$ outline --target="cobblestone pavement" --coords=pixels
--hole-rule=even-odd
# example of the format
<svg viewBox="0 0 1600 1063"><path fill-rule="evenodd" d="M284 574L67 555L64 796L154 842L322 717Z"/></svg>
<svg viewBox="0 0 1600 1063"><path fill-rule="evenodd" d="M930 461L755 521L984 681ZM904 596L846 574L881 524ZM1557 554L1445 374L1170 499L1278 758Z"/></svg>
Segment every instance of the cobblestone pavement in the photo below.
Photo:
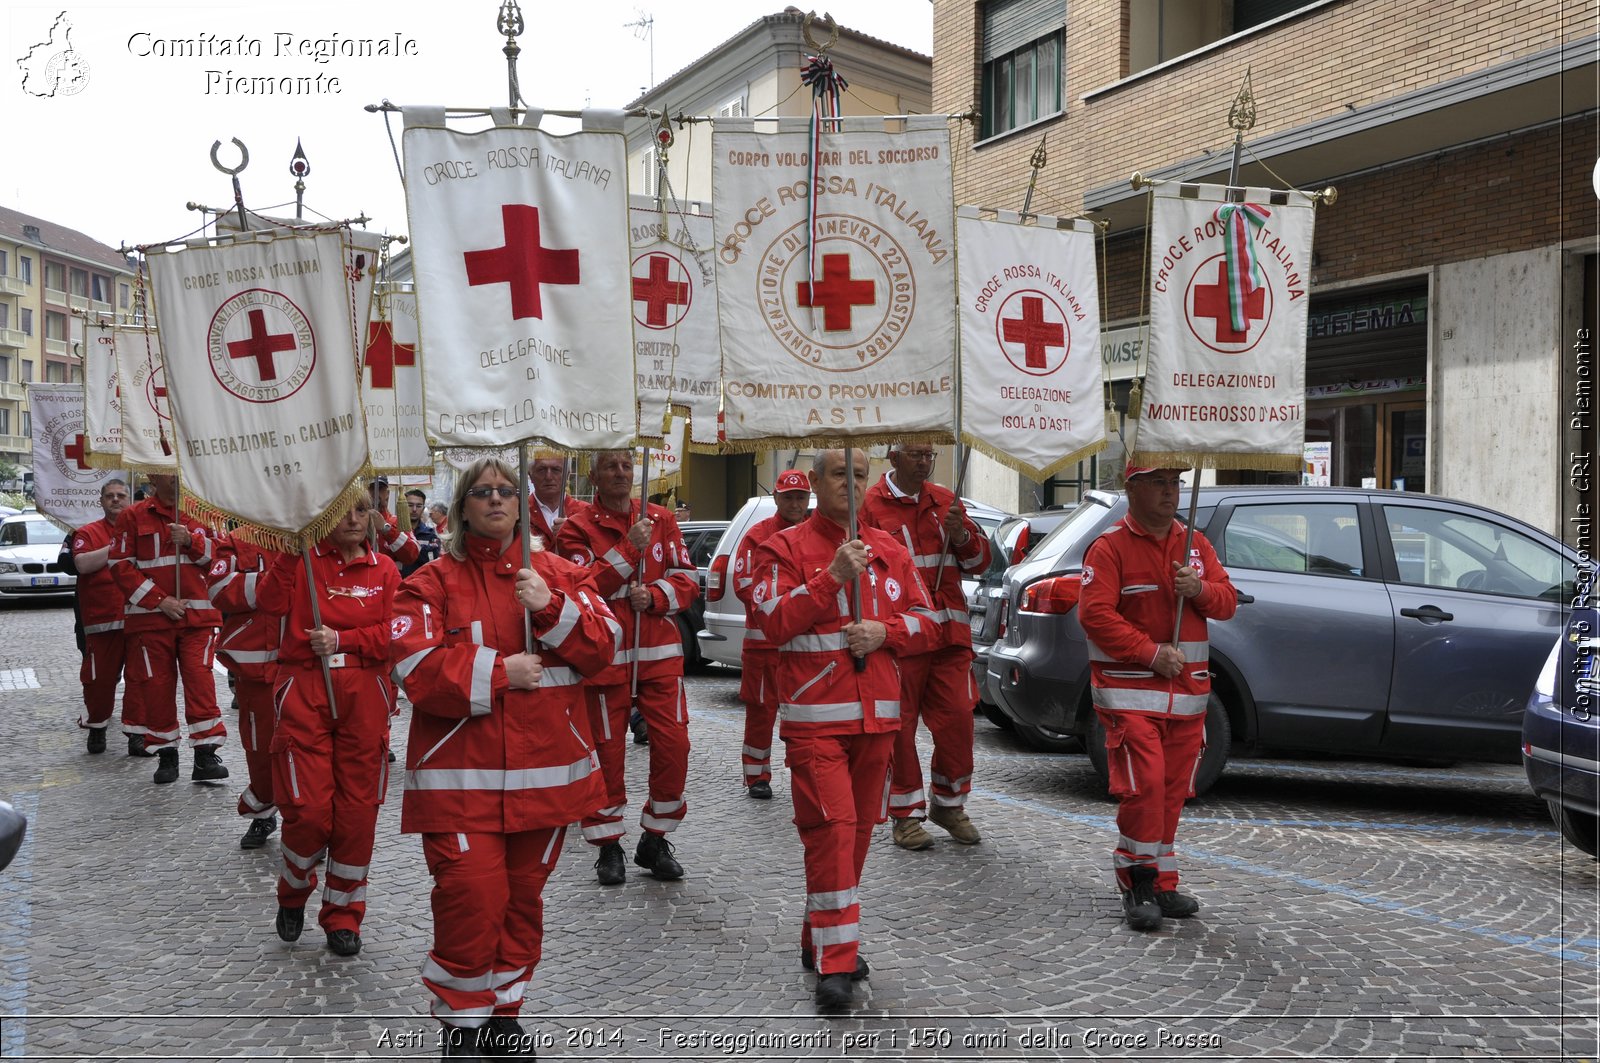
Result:
<svg viewBox="0 0 1600 1063"><path fill-rule="evenodd" d="M691 679L690 813L675 837L686 880L658 883L630 864L627 884L604 890L593 881L593 851L573 836L546 894L550 934L523 1015L547 1059L1406 1059L1594 1058L1600 959L1594 862L1564 847L1515 766L1432 769L1343 761L1237 762L1207 798L1191 804L1178 848L1202 913L1147 936L1125 928L1109 873L1113 806L1096 794L1085 758L1029 754L981 718L972 816L985 840L971 848L940 839L930 852L900 852L882 829L870 855L863 890L863 950L873 969L847 1016L818 1018L796 948L804 880L782 772L773 802L748 801L738 784L741 713L732 672ZM115 732L107 755L88 757L74 722L79 698L69 609L31 606L0 611L0 792L30 816L30 839L0 883L0 1056L36 1059L398 1059L438 1054L418 969L430 938L429 883L416 838L398 834L398 776L381 817L361 956L334 958L314 926L293 946L273 935L276 836L263 851L241 852L234 786L152 785L153 762L126 758ZM641 792L646 750L629 747L630 792ZM240 786L244 763L232 740L223 755Z"/></svg>

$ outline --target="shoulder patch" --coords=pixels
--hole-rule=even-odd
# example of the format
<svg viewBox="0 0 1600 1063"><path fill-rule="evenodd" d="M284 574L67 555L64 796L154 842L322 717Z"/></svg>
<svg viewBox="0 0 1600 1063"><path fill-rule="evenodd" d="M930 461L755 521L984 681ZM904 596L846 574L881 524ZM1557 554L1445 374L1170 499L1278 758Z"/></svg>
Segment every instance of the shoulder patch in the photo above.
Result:
<svg viewBox="0 0 1600 1063"><path fill-rule="evenodd" d="M891 601L898 602L901 596L902 590L901 586L897 580L892 577L888 577L885 581L885 590Z"/></svg>
<svg viewBox="0 0 1600 1063"><path fill-rule="evenodd" d="M226 559L219 559L213 565L210 571L211 575L215 577L219 577L225 574L230 566Z"/></svg>
<svg viewBox="0 0 1600 1063"><path fill-rule="evenodd" d="M402 615L393 618L390 624L391 640L395 641L404 637L412 629L413 623L411 616Z"/></svg>
<svg viewBox="0 0 1600 1063"><path fill-rule="evenodd" d="M1091 565L1084 564L1082 572L1082 578L1081 582L1083 586L1087 586L1093 582L1094 576L1094 571Z"/></svg>

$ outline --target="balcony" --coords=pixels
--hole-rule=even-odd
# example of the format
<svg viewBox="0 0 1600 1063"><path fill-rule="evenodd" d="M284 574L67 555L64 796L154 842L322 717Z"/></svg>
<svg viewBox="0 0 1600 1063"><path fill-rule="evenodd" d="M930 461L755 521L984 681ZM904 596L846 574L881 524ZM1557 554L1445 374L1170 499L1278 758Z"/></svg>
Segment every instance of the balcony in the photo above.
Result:
<svg viewBox="0 0 1600 1063"><path fill-rule="evenodd" d="M80 295L74 294L69 297L69 304L71 308L82 312L87 313L90 307L90 298L86 295Z"/></svg>
<svg viewBox="0 0 1600 1063"><path fill-rule="evenodd" d="M14 452L31 455L33 448L33 444L31 438L23 436L5 435L0 435L0 451L7 452Z"/></svg>
<svg viewBox="0 0 1600 1063"><path fill-rule="evenodd" d="M43 291L45 303L58 306L68 306L68 297L65 291L46 286Z"/></svg>
<svg viewBox="0 0 1600 1063"><path fill-rule="evenodd" d="M65 357L69 356L69 341L46 338L44 341L44 349L47 354L61 357Z"/></svg>
<svg viewBox="0 0 1600 1063"><path fill-rule="evenodd" d="M25 401L25 386L19 383L0 381L0 400L11 401Z"/></svg>
<svg viewBox="0 0 1600 1063"><path fill-rule="evenodd" d="M115 311L112 302L96 299L91 302L92 312L97 315L103 315L109 317L114 315Z"/></svg>
<svg viewBox="0 0 1600 1063"><path fill-rule="evenodd" d="M27 344L28 336L19 330L7 328L0 328L0 349L11 348L22 350Z"/></svg>
<svg viewBox="0 0 1600 1063"><path fill-rule="evenodd" d="M8 276L0 276L0 295L13 295L20 296L26 293L26 287L20 279Z"/></svg>

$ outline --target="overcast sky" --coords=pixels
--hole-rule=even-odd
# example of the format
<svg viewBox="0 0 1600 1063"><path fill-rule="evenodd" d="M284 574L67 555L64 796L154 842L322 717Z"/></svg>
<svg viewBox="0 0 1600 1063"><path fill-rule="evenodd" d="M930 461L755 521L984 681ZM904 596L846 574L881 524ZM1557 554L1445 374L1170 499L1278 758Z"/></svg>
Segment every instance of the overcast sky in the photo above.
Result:
<svg viewBox="0 0 1600 1063"><path fill-rule="evenodd" d="M221 208L232 203L230 179L210 165L213 141L225 166L237 163L235 136L250 149L249 166L240 176L247 207L293 215L290 157L300 137L312 169L306 180L307 217L369 215L376 231L406 232L403 195L382 117L361 109L371 102L483 107L507 102L503 40L495 31L498 0L328 0L320 4L268 3L261 0L175 0L145 4L119 0L6 0L0 21L0 130L6 143L0 175L0 204L79 230L111 246L169 240L199 228L201 216L184 208L190 200ZM524 99L550 109L624 106L651 83L652 40L625 24L652 17L654 80L662 81L761 16L783 10L784 0L523 0L520 73ZM930 0L841 0L827 9L843 24L926 54L932 50ZM79 66L79 91L38 97L23 89L24 70L45 67L62 48L50 31L64 11ZM302 42L396 37L415 53L394 58L316 58L301 53ZM260 96L225 91L232 77L324 77L320 94ZM241 37L259 44L260 55L219 54ZM171 55L172 43L213 54Z"/></svg>

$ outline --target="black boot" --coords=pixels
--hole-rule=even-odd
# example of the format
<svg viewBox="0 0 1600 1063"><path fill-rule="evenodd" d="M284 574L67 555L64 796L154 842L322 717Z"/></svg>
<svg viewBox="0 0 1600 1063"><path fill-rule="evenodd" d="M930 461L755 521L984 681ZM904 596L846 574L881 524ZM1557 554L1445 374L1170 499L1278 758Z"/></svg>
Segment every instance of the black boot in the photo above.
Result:
<svg viewBox="0 0 1600 1063"><path fill-rule="evenodd" d="M599 885L614 885L623 883L626 879L625 858L621 845L614 841L602 846L595 864Z"/></svg>
<svg viewBox="0 0 1600 1063"><path fill-rule="evenodd" d="M1133 929L1141 931L1159 930L1162 922L1162 912L1155 894L1155 883L1158 876L1157 870L1154 866L1142 865L1129 868L1130 890L1123 891L1122 898L1125 915L1128 925Z"/></svg>
<svg viewBox="0 0 1600 1063"><path fill-rule="evenodd" d="M128 750L127 755L133 757L150 757L156 754L146 749L144 737L139 734L129 734L126 736Z"/></svg>
<svg viewBox="0 0 1600 1063"><path fill-rule="evenodd" d="M490 1054L496 1057L523 1058L536 1058L534 1038L525 1032L516 1018L511 1016L493 1016L486 1025L486 1046Z"/></svg>
<svg viewBox="0 0 1600 1063"><path fill-rule="evenodd" d="M240 848L246 850L258 849L264 846L267 840L277 827L277 821L274 815L253 819L240 841Z"/></svg>
<svg viewBox="0 0 1600 1063"><path fill-rule="evenodd" d="M844 973L823 975L818 979L815 995L816 1003L819 1009L830 1010L840 1009L848 1006L853 998L853 988L852 975Z"/></svg>
<svg viewBox="0 0 1600 1063"><path fill-rule="evenodd" d="M637 865L647 868L657 880L672 881L681 879L684 873L681 864L675 859L673 846L664 835L646 830L643 834L637 847L634 860Z"/></svg>
<svg viewBox="0 0 1600 1063"><path fill-rule="evenodd" d="M86 746L88 754L102 754L106 748L106 728L90 727L88 731Z"/></svg>
<svg viewBox="0 0 1600 1063"><path fill-rule="evenodd" d="M300 937L303 929L304 915L304 907L295 908L279 906L275 926L276 932L281 939L287 942L293 942Z"/></svg>
<svg viewBox="0 0 1600 1063"><path fill-rule="evenodd" d="M158 754L159 759L158 766L153 776L153 781L158 784L166 784L174 782L177 778L179 770L177 749L170 746L159 749Z"/></svg>
<svg viewBox="0 0 1600 1063"><path fill-rule="evenodd" d="M1201 907L1199 901L1192 896L1175 890L1162 890L1156 892L1156 900L1163 916L1171 918L1186 918L1197 913Z"/></svg>
<svg viewBox="0 0 1600 1063"><path fill-rule="evenodd" d="M764 780L759 780L750 784L747 789L747 796L753 799L762 800L770 800L773 794L770 783Z"/></svg>
<svg viewBox="0 0 1600 1063"><path fill-rule="evenodd" d="M630 719L630 727L633 743L637 745L645 745L649 743L648 726L641 713L635 710Z"/></svg>
<svg viewBox="0 0 1600 1063"><path fill-rule="evenodd" d="M361 937L357 931L346 929L325 932L326 942L328 949L340 957L347 957L359 954L362 946Z"/></svg>
<svg viewBox="0 0 1600 1063"><path fill-rule="evenodd" d="M857 981L865 980L870 975L870 968L867 961L858 953L855 969L851 974L851 981ZM801 950L801 966L808 971L815 971L815 960L811 950Z"/></svg>
<svg viewBox="0 0 1600 1063"><path fill-rule="evenodd" d="M488 1027L469 1028L457 1027L445 1023L441 1037L442 1051L440 1058L471 1061L475 1063L488 1059L491 1054L488 1047Z"/></svg>
<svg viewBox="0 0 1600 1063"><path fill-rule="evenodd" d="M218 781L228 778L229 770L222 762L213 745L195 747L191 779L196 782L207 782Z"/></svg>

